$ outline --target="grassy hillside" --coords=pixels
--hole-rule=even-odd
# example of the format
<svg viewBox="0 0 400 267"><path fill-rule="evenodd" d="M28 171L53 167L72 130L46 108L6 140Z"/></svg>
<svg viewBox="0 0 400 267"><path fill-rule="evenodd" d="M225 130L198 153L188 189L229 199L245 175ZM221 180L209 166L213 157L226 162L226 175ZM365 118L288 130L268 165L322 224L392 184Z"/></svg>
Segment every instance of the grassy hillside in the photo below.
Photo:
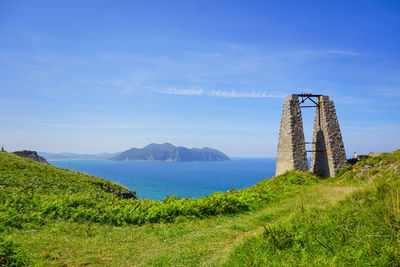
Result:
<svg viewBox="0 0 400 267"><path fill-rule="evenodd" d="M3 205L4 216L0 216L0 221L3 225L20 228L27 223L33 223L42 225L54 219L79 222L86 221L119 226L129 224L140 225L145 223L170 222L187 218L202 218L222 214L233 214L253 209L261 202L268 202L283 196L283 193L293 191L297 185L314 183L318 180L311 175L300 173L289 173L271 181L267 180L262 182L250 189L236 190L226 193L217 192L204 198L198 199L179 198L174 196L166 198L162 201L157 201L145 199L122 199L111 193L110 186L112 191L124 189L123 187L102 179L88 175L42 164L6 153L0 153L0 177L1 193L0 200Z"/></svg>
<svg viewBox="0 0 400 267"><path fill-rule="evenodd" d="M105 180L80 173L45 165L5 153L0 153L0 263L48 265L104 265L211 266L228 266L302 263L307 264L333 264L340 265L369 261L378 264L398 264L399 187L399 151L365 160L345 168L337 178L321 180L308 173L290 172L270 180L265 180L250 188L223 193L216 193L200 199L169 197L161 201L134 199L123 199L110 192L125 188Z"/></svg>
<svg viewBox="0 0 400 267"><path fill-rule="evenodd" d="M230 266L253 265L306 265L351 266L355 265L364 266L376 265L385 266L400 266L400 149L393 153L363 160L354 165L350 165L339 172L337 183L359 184L363 182L367 182L363 189L353 193L335 206L331 206L315 209L306 209L285 223L265 227L263 233L247 239L239 246L234 249L225 265Z"/></svg>

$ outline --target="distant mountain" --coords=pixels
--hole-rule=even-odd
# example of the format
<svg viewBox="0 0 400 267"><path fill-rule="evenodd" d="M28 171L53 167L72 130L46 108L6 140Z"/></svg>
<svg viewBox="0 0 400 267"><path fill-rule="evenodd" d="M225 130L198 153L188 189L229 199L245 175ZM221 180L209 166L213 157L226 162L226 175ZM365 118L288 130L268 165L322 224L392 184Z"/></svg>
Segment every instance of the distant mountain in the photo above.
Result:
<svg viewBox="0 0 400 267"><path fill-rule="evenodd" d="M74 160L79 159L96 160L100 160L109 159L118 155L121 152L115 153L108 153L90 154L86 154L68 153L62 152L64 153L54 153L38 152L38 154L48 160Z"/></svg>
<svg viewBox="0 0 400 267"><path fill-rule="evenodd" d="M165 143L163 144L150 144L143 148L132 148L126 151L125 151L114 157L110 158L111 160L122 161L189 161L225 161L230 160L228 156L220 151L206 147L201 149L197 148L193 148L189 149L181 146L177 147L169 143Z"/></svg>

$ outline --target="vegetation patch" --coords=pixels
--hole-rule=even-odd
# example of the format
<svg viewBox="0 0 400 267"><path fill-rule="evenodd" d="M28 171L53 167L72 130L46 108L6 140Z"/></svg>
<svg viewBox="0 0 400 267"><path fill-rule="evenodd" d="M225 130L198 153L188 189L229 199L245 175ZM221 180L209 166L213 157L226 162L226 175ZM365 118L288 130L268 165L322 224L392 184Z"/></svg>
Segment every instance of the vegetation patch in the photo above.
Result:
<svg viewBox="0 0 400 267"><path fill-rule="evenodd" d="M20 245L18 245L13 242L8 240L0 239L0 265L11 266L28 266L29 264L29 259L26 254L24 250L22 249Z"/></svg>
<svg viewBox="0 0 400 267"><path fill-rule="evenodd" d="M347 178L350 182L358 177L364 180L369 176L376 175L374 179L362 190L354 192L336 206L303 211L286 223L263 228L263 234L246 239L244 243L234 249L225 265L230 266L253 265L257 266L280 265L320 265L337 266L369 265L400 266L400 179L397 166L400 166L400 150L393 153L385 153L378 157L360 161L343 169L337 179ZM368 165L368 170L364 167Z"/></svg>
<svg viewBox="0 0 400 267"><path fill-rule="evenodd" d="M0 153L0 222L3 226L14 227L20 229L30 224L42 225L54 220L63 220L77 222L86 221L117 226L130 224L141 225L145 223L174 222L177 218L182 219L202 218L215 215L234 214L254 209L262 202L269 202L283 196L284 192L291 192L301 185L310 185L318 181L312 174L298 172L289 172L275 179L262 181L254 187L241 190L233 190L225 193L217 192L203 198L196 199L180 198L175 196L167 197L161 201L145 199L123 199L110 192L127 189L102 179L85 174L62 169L52 166L45 165L6 153Z"/></svg>
<svg viewBox="0 0 400 267"><path fill-rule="evenodd" d="M96 177L34 162L5 153L0 153L0 263L13 266L36 265L42 266L55 265L78 266L82 265L105 266L152 265L161 266L202 266L335 265L399 265L400 237L400 152L396 151L356 162L345 167L336 178L320 179L309 173L289 172L246 189L215 193L204 198L190 199L173 196L160 201L145 199L123 199L112 192L128 190L121 186Z"/></svg>

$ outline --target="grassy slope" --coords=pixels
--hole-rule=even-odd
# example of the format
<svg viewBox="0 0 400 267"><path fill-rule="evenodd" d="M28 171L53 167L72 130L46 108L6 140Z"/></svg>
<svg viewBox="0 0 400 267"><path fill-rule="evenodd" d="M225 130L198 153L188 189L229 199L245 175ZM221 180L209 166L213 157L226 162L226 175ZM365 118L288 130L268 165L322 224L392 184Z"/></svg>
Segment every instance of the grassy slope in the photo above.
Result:
<svg viewBox="0 0 400 267"><path fill-rule="evenodd" d="M356 178L362 168L361 163L337 178L318 182L308 174L292 173L263 182L252 188L196 200L167 199L161 203L142 200L123 200L102 189L101 183L119 187L101 179L28 161L0 152L0 180L1 184L0 223L0 237L4 240L11 240L20 247L13 246L17 258L26 255L31 264L46 265L169 265L180 266L241 265L252 263L259 266L268 263L320 263L335 258L331 263L347 263L354 259L345 259L338 251L321 252L329 241L323 231L315 240L305 238L299 242L297 230L302 228L303 237L312 236L315 225L327 228L337 224L335 214L355 208L350 204L353 198L372 195L374 186L367 186L366 193L358 193L335 206L336 202L352 191L369 184L367 179L372 175L379 176L391 160L379 159L373 164L380 165L381 170L370 169ZM139 225L128 216L147 216L154 213L153 207L158 215L156 223L144 218L144 224ZM392 244L380 237L387 248L396 251L397 236L391 236ZM85 214L89 208L94 216L72 217L79 210ZM104 205L86 204L92 198L104 201ZM110 212L102 208L108 205L120 207ZM143 206L141 214L134 214L135 206ZM165 210L173 209L174 213L160 213L159 205ZM52 209L42 203L43 198L53 205ZM315 256L319 256L320 261L305 261ZM265 238L263 225L267 226L269 235ZM386 255L396 258L396 254L385 251ZM208 210L201 209L202 205L210 206ZM117 227L118 218L129 217L121 220ZM3 241L1 251L7 243ZM163 217L168 215L171 219L167 220ZM360 225L366 221L359 219ZM18 223L12 223L16 217ZM195 209L190 214L186 211ZM210 209L218 212L209 213ZM298 243L304 244L299 249ZM393 180L399 179L395 174ZM344 213L343 218L350 217ZM354 239L352 234L349 239Z"/></svg>
<svg viewBox="0 0 400 267"><path fill-rule="evenodd" d="M43 225L56 219L78 222L86 221L119 226L124 225L141 225L146 223L167 222L172 222L183 219L204 218L217 215L234 214L250 210L261 203L270 202L283 197L285 193L295 191L300 184L306 185L318 182L316 178L309 174L292 172L271 181L263 181L250 189L236 190L225 193L217 192L203 198L195 199L169 197L160 202L146 199L120 199L109 191L122 190L122 187L105 180L80 173L61 169L53 166L45 165L6 153L0 153L0 184L1 188L0 205L0 221L3 225L21 228L30 223Z"/></svg>
<svg viewBox="0 0 400 267"><path fill-rule="evenodd" d="M278 225L269 225L262 234L247 239L230 253L229 259L225 262L226 266L254 265L258 266L271 265L313 265L370 266L383 265L400 266L400 149L392 153L361 161L353 166L348 166L342 170L338 177L340 183L355 184L366 183L363 189L353 193L337 205L318 208L306 209L296 217Z"/></svg>

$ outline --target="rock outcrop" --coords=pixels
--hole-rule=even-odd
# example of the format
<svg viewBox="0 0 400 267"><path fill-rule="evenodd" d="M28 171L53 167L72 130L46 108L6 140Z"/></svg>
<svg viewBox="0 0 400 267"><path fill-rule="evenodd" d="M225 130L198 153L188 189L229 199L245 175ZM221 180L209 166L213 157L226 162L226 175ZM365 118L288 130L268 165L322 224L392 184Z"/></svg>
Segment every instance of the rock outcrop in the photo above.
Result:
<svg viewBox="0 0 400 267"><path fill-rule="evenodd" d="M383 153L377 152L371 152L366 155L369 157L376 157L381 155Z"/></svg>
<svg viewBox="0 0 400 267"><path fill-rule="evenodd" d="M39 162L43 163L44 164L49 164L46 160L46 159L38 155L36 151L21 150L23 151L16 151L12 153L18 156L33 160Z"/></svg>
<svg viewBox="0 0 400 267"><path fill-rule="evenodd" d="M104 191L113 193L114 194L125 199L135 199L137 198L136 193L136 191L131 191L127 189L125 190L116 190L112 187L109 185L108 185L104 187L103 185L101 186Z"/></svg>

